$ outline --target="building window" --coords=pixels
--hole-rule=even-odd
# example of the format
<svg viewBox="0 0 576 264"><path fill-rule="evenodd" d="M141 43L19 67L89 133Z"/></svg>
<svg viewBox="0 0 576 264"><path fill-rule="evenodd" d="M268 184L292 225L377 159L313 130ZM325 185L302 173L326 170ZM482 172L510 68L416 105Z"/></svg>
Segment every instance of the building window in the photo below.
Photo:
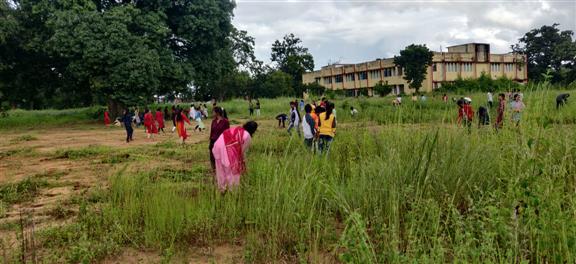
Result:
<svg viewBox="0 0 576 264"><path fill-rule="evenodd" d="M458 72L459 70L459 64L457 63L447 63L446 65L448 73L449 72Z"/></svg>
<svg viewBox="0 0 576 264"><path fill-rule="evenodd" d="M343 81L343 75L336 75L335 78L335 83L342 83Z"/></svg>
<svg viewBox="0 0 576 264"><path fill-rule="evenodd" d="M369 77L367 77L367 72L363 71L365 72L359 72L358 75L358 79L361 80L365 80Z"/></svg>
<svg viewBox="0 0 576 264"><path fill-rule="evenodd" d="M520 64L516 64L516 67L517 71L522 71L522 68Z"/></svg>
<svg viewBox="0 0 576 264"><path fill-rule="evenodd" d="M436 72L437 70L437 63L434 63L432 66L433 72Z"/></svg>
<svg viewBox="0 0 576 264"><path fill-rule="evenodd" d="M472 63L463 63L462 66L462 70L466 72L472 72Z"/></svg>
<svg viewBox="0 0 576 264"><path fill-rule="evenodd" d="M393 72L394 68L385 68L384 71L384 77L388 77L393 76Z"/></svg>
<svg viewBox="0 0 576 264"><path fill-rule="evenodd" d="M500 64L498 63L491 63L491 71L494 72L499 72L500 70Z"/></svg>
<svg viewBox="0 0 576 264"><path fill-rule="evenodd" d="M505 66L505 71L508 72L512 72L514 69L513 65L514 66L512 63L506 63Z"/></svg>
<svg viewBox="0 0 576 264"><path fill-rule="evenodd" d="M396 76L402 76L403 74L403 70L400 66L398 69L398 72ZM402 86L403 88L403 85Z"/></svg>
<svg viewBox="0 0 576 264"><path fill-rule="evenodd" d="M324 84L331 84L332 82L332 77L324 77Z"/></svg>
<svg viewBox="0 0 576 264"><path fill-rule="evenodd" d="M320 77L316 77L315 79L315 83L317 84L321 84L320 83L321 78Z"/></svg>
<svg viewBox="0 0 576 264"><path fill-rule="evenodd" d="M379 70L373 70L371 71L370 72L370 78L373 79L379 79L382 77L380 77L381 75Z"/></svg>
<svg viewBox="0 0 576 264"><path fill-rule="evenodd" d="M355 74L353 73L349 73L347 74L346 75L346 82L351 82L355 81Z"/></svg>

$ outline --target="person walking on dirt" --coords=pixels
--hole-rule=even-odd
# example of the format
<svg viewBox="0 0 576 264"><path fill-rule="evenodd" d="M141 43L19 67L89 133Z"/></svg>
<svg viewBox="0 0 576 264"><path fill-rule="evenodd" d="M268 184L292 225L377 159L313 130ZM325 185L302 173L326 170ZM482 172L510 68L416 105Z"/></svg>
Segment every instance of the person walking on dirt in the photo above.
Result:
<svg viewBox="0 0 576 264"><path fill-rule="evenodd" d="M156 112L155 115L156 122L158 123L158 131L163 131L161 132L165 133L164 128L165 126L164 121L164 117L162 111L160 107L158 107Z"/></svg>
<svg viewBox="0 0 576 264"><path fill-rule="evenodd" d="M125 128L126 132L126 142L128 143L131 141L133 141L133 131L132 124L133 118L128 109L125 109L123 113L123 115L121 121L123 124Z"/></svg>

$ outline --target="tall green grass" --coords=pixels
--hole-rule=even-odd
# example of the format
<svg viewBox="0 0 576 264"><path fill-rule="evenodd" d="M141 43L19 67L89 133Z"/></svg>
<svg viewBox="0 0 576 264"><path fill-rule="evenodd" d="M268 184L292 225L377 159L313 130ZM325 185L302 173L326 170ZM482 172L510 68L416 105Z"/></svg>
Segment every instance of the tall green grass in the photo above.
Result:
<svg viewBox="0 0 576 264"><path fill-rule="evenodd" d="M245 262L269 263L276 260L317 263L328 257L345 263L484 262L514 263L529 262L571 263L576 262L576 155L574 127L570 119L576 112L574 104L556 112L553 103L555 92L542 88L525 92L526 109L519 129L506 122L505 128L497 133L490 127L468 131L453 124L456 114L453 104L429 101L423 105L408 103L399 108L392 108L386 99L348 99L349 104L361 105L363 113L375 113L355 120L343 113L338 113L339 124L348 124L339 129L328 156L320 156L307 150L298 136L289 137L284 130L264 129L255 135L248 157L248 170L239 188L223 195L217 191L210 173L194 177L168 176L178 172L149 172L131 173L121 171L111 176L109 194L97 213L83 212L91 217L79 217L91 223L90 230L78 231L88 238L86 248L101 248L103 237L114 237L113 244L161 250L168 259L179 249L216 243L242 241ZM175 158L189 151L202 161L190 166L197 172L207 172L207 154L205 148L186 147L165 143L148 150L155 156L162 151ZM269 118L284 107L283 100L263 101L263 110L273 114L265 114L263 118ZM242 100L225 103L230 115L241 116ZM484 94L472 97L475 103L482 101ZM386 126L368 126L375 121ZM421 122L427 125L408 125Z"/></svg>

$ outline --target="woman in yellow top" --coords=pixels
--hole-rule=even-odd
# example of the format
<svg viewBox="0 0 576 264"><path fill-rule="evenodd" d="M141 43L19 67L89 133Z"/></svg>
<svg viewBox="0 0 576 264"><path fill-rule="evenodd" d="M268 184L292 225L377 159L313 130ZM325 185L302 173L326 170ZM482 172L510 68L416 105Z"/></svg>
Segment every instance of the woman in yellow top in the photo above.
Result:
<svg viewBox="0 0 576 264"><path fill-rule="evenodd" d="M334 105L333 103L326 103L326 111L320 114L318 119L319 119L318 125L319 129L319 152L321 153L324 151L329 152L330 145L333 140L335 133L336 124L335 117L333 113Z"/></svg>

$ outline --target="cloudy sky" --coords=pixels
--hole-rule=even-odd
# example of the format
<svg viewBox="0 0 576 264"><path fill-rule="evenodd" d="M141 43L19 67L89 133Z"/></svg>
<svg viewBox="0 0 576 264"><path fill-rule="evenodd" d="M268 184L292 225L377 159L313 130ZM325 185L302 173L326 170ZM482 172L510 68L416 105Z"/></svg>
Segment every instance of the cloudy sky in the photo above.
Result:
<svg viewBox="0 0 576 264"><path fill-rule="evenodd" d="M492 52L501 53L508 52L511 44L532 28L559 23L562 30L576 30L576 0L531 0L527 1L507 0L435 0L431 1L399 0L238 0L233 23L237 28L245 30L256 39L256 54L260 60L269 61L271 44L288 33L293 33L303 40L303 45L309 48L315 60L315 67L319 68L330 62L355 63L378 58L386 58L398 54L399 50L412 43L425 44L431 49L437 51L451 45L472 42L490 43Z"/></svg>

